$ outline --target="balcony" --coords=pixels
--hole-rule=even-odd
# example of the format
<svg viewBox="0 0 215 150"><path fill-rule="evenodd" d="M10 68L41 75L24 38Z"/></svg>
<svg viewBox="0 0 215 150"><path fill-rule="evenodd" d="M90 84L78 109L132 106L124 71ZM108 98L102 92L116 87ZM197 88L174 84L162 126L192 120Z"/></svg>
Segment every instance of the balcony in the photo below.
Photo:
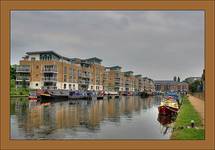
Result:
<svg viewBox="0 0 215 150"><path fill-rule="evenodd" d="M57 68L43 68L43 72L46 73L57 73Z"/></svg>
<svg viewBox="0 0 215 150"><path fill-rule="evenodd" d="M16 79L16 81L21 81L25 80L26 81L30 81L30 77L28 76L17 76Z"/></svg>
<svg viewBox="0 0 215 150"><path fill-rule="evenodd" d="M90 83L90 81L81 80L80 79L78 83L81 84L85 84L85 85Z"/></svg>
<svg viewBox="0 0 215 150"><path fill-rule="evenodd" d="M45 82L57 82L57 77L44 77L41 79Z"/></svg>
<svg viewBox="0 0 215 150"><path fill-rule="evenodd" d="M78 76L82 78L90 78L90 75L88 74L81 73L83 74L79 73Z"/></svg>
<svg viewBox="0 0 215 150"><path fill-rule="evenodd" d="M115 80L115 83L120 83L120 80Z"/></svg>
<svg viewBox="0 0 215 150"><path fill-rule="evenodd" d="M24 66L17 66L16 68L16 72L19 72L30 73L30 66L26 67L28 66L22 67Z"/></svg>

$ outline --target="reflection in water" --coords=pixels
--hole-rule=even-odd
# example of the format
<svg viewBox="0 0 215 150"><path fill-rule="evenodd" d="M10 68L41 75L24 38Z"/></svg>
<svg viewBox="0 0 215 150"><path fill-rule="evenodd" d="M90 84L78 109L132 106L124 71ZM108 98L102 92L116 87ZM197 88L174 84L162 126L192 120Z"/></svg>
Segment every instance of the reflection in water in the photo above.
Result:
<svg viewBox="0 0 215 150"><path fill-rule="evenodd" d="M160 123L162 126L161 132L165 135L168 131L169 128L172 128L173 124L172 123L176 120L176 116L165 115L159 114L158 117L158 119L157 119Z"/></svg>
<svg viewBox="0 0 215 150"><path fill-rule="evenodd" d="M160 103L161 97L151 97L144 99L137 97L133 97L121 97L118 99L111 99L87 101L82 100L76 101L68 101L55 103L51 103L47 105L43 105L35 101L29 101L26 99L11 99L11 138L14 139L90 139L88 138L97 139L130 139L134 138L141 139L168 139L170 135L162 135L160 132L160 123L159 123L157 107Z"/></svg>

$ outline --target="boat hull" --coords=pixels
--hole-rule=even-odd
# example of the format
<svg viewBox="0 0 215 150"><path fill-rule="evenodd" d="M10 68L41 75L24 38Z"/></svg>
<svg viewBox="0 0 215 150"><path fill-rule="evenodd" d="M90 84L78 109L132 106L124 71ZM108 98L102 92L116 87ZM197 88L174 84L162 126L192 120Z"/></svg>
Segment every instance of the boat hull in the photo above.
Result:
<svg viewBox="0 0 215 150"><path fill-rule="evenodd" d="M178 109L167 106L159 106L158 108L159 114L164 115L173 115L177 114L178 110Z"/></svg>
<svg viewBox="0 0 215 150"><path fill-rule="evenodd" d="M31 100L35 100L35 101L39 99L35 96L29 96L28 99Z"/></svg>
<svg viewBox="0 0 215 150"><path fill-rule="evenodd" d="M105 97L102 96L97 96L97 100L101 100Z"/></svg>
<svg viewBox="0 0 215 150"><path fill-rule="evenodd" d="M68 96L64 95L52 95L48 96L44 95L39 96L41 97L41 102L51 102L64 101L68 100Z"/></svg>

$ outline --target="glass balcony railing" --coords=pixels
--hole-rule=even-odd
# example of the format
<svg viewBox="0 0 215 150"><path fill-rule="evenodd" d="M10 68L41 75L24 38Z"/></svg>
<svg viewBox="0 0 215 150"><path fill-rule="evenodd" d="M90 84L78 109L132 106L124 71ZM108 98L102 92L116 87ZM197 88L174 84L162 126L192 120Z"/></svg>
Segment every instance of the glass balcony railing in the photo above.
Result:
<svg viewBox="0 0 215 150"><path fill-rule="evenodd" d="M57 73L57 68L43 68L43 72L46 73Z"/></svg>
<svg viewBox="0 0 215 150"><path fill-rule="evenodd" d="M90 76L91 75L87 74L82 73L84 74L79 73L78 76L84 78L90 78Z"/></svg>
<svg viewBox="0 0 215 150"><path fill-rule="evenodd" d="M26 67L25 65L25 67L21 66L17 66L16 68L16 72L30 72L30 67Z"/></svg>
<svg viewBox="0 0 215 150"><path fill-rule="evenodd" d="M23 81L24 80L29 81L30 79L30 77L26 76L17 76L16 79L18 81Z"/></svg>

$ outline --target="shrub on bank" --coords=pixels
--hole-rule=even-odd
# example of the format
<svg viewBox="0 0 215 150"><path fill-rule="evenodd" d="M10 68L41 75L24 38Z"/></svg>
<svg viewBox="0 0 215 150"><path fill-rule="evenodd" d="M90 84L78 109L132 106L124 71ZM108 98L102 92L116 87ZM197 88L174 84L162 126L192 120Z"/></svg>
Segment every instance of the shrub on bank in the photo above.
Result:
<svg viewBox="0 0 215 150"><path fill-rule="evenodd" d="M10 91L10 95L13 95L11 96L16 95L24 95L22 96L26 95L25 96L29 95L29 89L25 88L11 88Z"/></svg>

